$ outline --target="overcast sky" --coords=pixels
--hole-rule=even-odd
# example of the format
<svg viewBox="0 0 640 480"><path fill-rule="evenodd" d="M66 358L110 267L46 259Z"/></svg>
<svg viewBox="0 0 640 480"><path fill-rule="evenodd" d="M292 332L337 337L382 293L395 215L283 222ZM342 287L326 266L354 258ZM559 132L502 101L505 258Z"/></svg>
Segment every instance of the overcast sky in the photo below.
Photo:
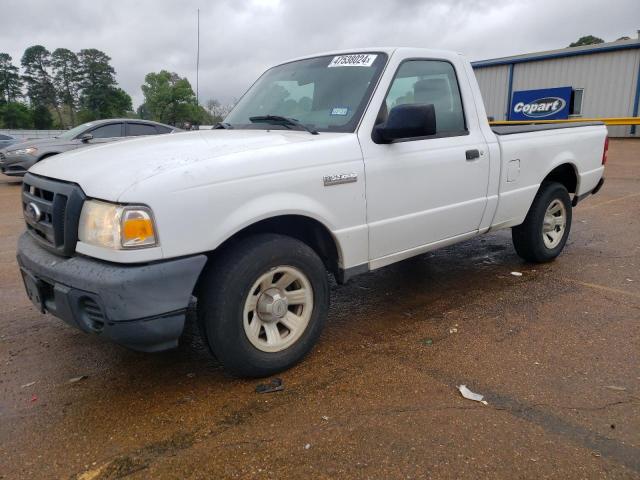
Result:
<svg viewBox="0 0 640 480"><path fill-rule="evenodd" d="M475 60L564 47L582 35L593 34L610 42L624 35L636 38L640 23L640 0L257 0L81 0L2 0L0 11L0 52L8 52L18 65L24 49L38 43L52 51L60 46L76 51L85 48L98 48L110 55L120 85L132 96L136 107L142 100L141 85L147 72L168 69L188 78L196 90L196 10L200 7L200 99L203 104L211 97L227 102L240 95L266 67L289 58L328 50L367 46L412 46L446 49L462 52Z"/></svg>

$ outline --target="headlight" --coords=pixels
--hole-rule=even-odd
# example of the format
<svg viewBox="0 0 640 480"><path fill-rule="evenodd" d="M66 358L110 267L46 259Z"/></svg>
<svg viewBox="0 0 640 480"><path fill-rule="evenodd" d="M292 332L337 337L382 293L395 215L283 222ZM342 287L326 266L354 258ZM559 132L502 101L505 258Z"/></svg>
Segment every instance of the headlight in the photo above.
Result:
<svg viewBox="0 0 640 480"><path fill-rule="evenodd" d="M78 233L79 240L86 243L113 249L132 249L157 245L157 236L151 210L147 207L141 206L123 206L95 200L87 200L84 204L81 212Z"/></svg>
<svg viewBox="0 0 640 480"><path fill-rule="evenodd" d="M30 148L19 149L5 152L7 156L22 155L34 155L38 152L37 148L33 147L28 147Z"/></svg>

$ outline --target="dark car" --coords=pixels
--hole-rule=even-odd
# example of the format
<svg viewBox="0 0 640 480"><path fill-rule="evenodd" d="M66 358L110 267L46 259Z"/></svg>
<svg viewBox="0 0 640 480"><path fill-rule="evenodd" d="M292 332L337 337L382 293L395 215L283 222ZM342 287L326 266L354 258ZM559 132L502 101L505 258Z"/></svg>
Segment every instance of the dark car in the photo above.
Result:
<svg viewBox="0 0 640 480"><path fill-rule="evenodd" d="M10 146L11 145L19 142L20 140L10 135L4 134L0 134L0 150Z"/></svg>
<svg viewBox="0 0 640 480"><path fill-rule="evenodd" d="M39 161L47 157L83 147L121 140L130 137L173 133L181 130L171 126L151 121L128 119L109 119L86 123L67 131L56 137L45 139L32 140L16 143L0 150L0 171L6 175L13 176L23 176L29 168Z"/></svg>

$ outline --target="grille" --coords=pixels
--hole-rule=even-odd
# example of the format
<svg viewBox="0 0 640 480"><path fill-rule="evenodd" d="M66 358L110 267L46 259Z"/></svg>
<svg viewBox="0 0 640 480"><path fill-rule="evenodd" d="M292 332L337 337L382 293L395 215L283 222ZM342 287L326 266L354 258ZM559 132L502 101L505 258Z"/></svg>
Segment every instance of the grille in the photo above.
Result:
<svg viewBox="0 0 640 480"><path fill-rule="evenodd" d="M5 154L0 152L0 162L4 161L6 158Z"/></svg>
<svg viewBox="0 0 640 480"><path fill-rule="evenodd" d="M40 242L42 246L60 255L69 256L73 255L77 241L77 231L80 213L85 196L79 186L71 183L53 180L28 173L24 178L22 190L22 202L23 212L28 231Z"/></svg>

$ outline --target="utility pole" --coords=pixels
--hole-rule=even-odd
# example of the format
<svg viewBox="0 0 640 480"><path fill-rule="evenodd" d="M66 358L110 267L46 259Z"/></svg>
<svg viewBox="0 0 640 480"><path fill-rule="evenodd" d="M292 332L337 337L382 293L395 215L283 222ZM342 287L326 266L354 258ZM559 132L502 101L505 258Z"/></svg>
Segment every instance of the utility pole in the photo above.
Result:
<svg viewBox="0 0 640 480"><path fill-rule="evenodd" d="M196 71L196 102L199 106L199 65L200 43L200 10L198 7L197 12L197 48Z"/></svg>

